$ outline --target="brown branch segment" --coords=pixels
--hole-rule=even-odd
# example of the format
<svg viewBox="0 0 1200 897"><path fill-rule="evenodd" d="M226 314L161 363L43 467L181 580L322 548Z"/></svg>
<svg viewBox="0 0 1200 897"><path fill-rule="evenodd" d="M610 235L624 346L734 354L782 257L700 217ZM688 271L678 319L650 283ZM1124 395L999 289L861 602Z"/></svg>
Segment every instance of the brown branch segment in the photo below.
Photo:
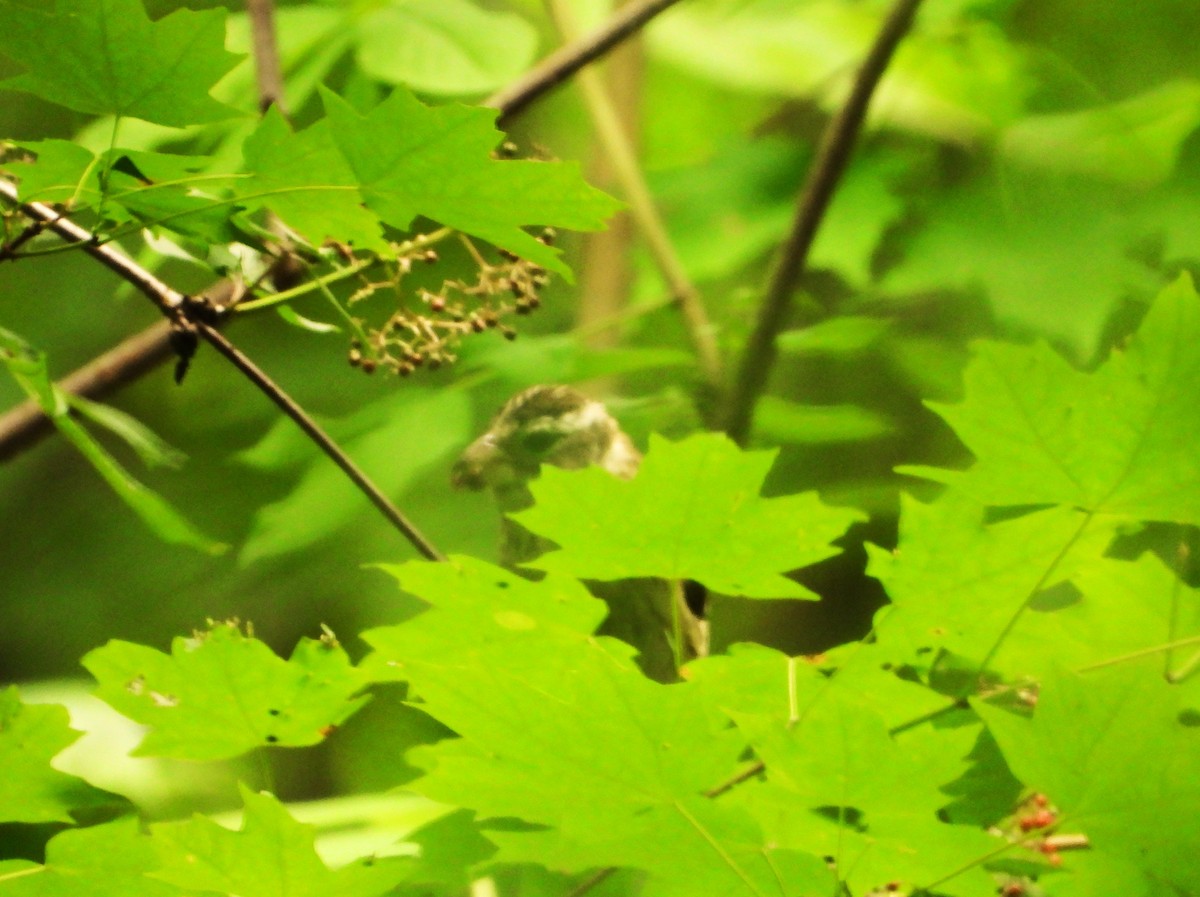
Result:
<svg viewBox="0 0 1200 897"><path fill-rule="evenodd" d="M765 387L777 355L776 340L785 323L793 292L806 267L811 247L837 185L847 165L862 127L871 98L899 42L909 29L921 0L898 0L889 13L856 76L848 99L827 127L799 197L790 230L777 255L753 332L746 346L727 402L724 429L735 442L745 444L749 436L755 407Z"/></svg>
<svg viewBox="0 0 1200 897"><path fill-rule="evenodd" d="M599 58L615 46L635 33L653 18L675 4L679 0L635 0L624 5L604 24L580 39L564 46L544 59L510 86L499 91L481 104L500 110L500 123L523 110L530 103L566 80L583 67Z"/></svg>

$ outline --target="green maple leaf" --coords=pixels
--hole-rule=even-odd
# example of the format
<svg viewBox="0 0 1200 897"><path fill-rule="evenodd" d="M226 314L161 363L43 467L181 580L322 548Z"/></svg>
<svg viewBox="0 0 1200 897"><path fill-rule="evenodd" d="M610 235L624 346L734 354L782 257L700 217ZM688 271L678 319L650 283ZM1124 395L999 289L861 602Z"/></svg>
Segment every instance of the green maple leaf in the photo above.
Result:
<svg viewBox="0 0 1200 897"><path fill-rule="evenodd" d="M393 227L406 230L418 214L488 241L522 257L569 275L557 252L520 229L524 226L549 225L581 230L597 230L620 204L583 181L577 163L493 160L490 155L503 136L494 126L496 111L454 104L428 108L400 87L383 102L364 115L331 92L322 92L332 136L354 175L367 207Z"/></svg>
<svg viewBox="0 0 1200 897"><path fill-rule="evenodd" d="M551 575L541 582L524 581L483 562L453 559L451 564L415 563L392 569L404 588L431 602L431 609L404 624L369 631L363 635L375 650L363 666L383 678L404 678L420 699L416 706L461 735L411 752L408 759L430 772L410 787L435 799L474 809L483 818L514 817L547 829L507 833L485 827L485 834L502 846L496 861L532 860L571 872L612 865L646 869L660 894L801 894L806 887L828 893L831 884L818 859L796 851L778 851L765 843L756 824L742 809L715 804L700 795L735 772L744 743L699 691L687 686L665 686L646 679L631 662L625 645L589 635L604 609L571 580ZM796 873L784 886L772 871L772 863Z"/></svg>
<svg viewBox="0 0 1200 897"><path fill-rule="evenodd" d="M1087 834L1092 850L1130 863L1185 893L1200 893L1200 859L1196 849L1196 808L1200 806L1200 731L1179 687L1164 682L1155 665L1144 661L1084 674L1053 670L1043 678L1033 719L1022 718L982 702L975 704L1015 775L1027 786L1045 793L1060 813L1060 830Z"/></svg>
<svg viewBox="0 0 1200 897"><path fill-rule="evenodd" d="M77 778L52 768L51 759L79 738L80 733L70 729L67 711L63 706L23 704L14 685L0 692L0 768L5 772L0 778L0 822L44 823L49 822L72 822L71 811L111 801L111 797Z"/></svg>
<svg viewBox="0 0 1200 897"><path fill-rule="evenodd" d="M244 201L251 205L267 205L294 229L316 244L331 238L360 249L379 249L384 246L378 217L363 206L363 198L353 174L334 142L328 121L320 121L299 133L292 133L278 110L273 107L243 144L244 164L251 176L238 187Z"/></svg>
<svg viewBox="0 0 1200 897"><path fill-rule="evenodd" d="M942 647L962 656L982 659L1037 595L1097 561L1113 538L1113 527L1070 508L1056 507L985 526L983 506L952 490L928 506L903 496L899 545L893 553L868 544L868 573L882 582L892 604L878 613L875 625L880 647L907 661L921 648ZM1024 651L1016 660L1005 653L1005 668L1019 662L1022 674L1036 673L1048 659ZM1018 641L1010 635L1006 640L1010 644Z"/></svg>
<svg viewBox="0 0 1200 897"><path fill-rule="evenodd" d="M0 50L26 71L4 83L9 88L23 90L83 113L136 117L157 124L179 127L227 118L238 113L210 98L208 91L240 58L225 51L225 11L178 10L152 23L139 0L57 0L49 9L9 0L0 0L0 13L5 25L0 31Z"/></svg>
<svg viewBox="0 0 1200 897"><path fill-rule="evenodd" d="M264 643L242 635L234 626L221 624L195 638L175 638L171 656L144 646L114 640L84 656L83 665L98 679L97 695L123 714L151 728L135 755L211 760L230 758L262 746L301 746L319 743L330 727L340 724L368 699L351 697L365 684L339 645L304 638L287 662L273 653Z"/></svg>
<svg viewBox="0 0 1200 897"><path fill-rule="evenodd" d="M200 816L185 822L159 824L151 827L161 866L153 876L191 892L199 890L254 897L366 897L386 893L407 876L409 864L404 858L368 859L331 871L314 851L315 827L296 822L276 799L265 793L257 794L243 787L244 815L241 829L234 832Z"/></svg>
<svg viewBox="0 0 1200 897"><path fill-rule="evenodd" d="M763 499L758 493L777 452L744 452L720 434L697 434L675 444L653 435L648 453L636 478L624 482L596 467L573 472L548 467L531 487L537 504L512 516L524 526L562 546L530 564L539 569L599 580L650 577L695 579L719 593L756 598L816 598L806 589L781 574L838 553L829 543L863 515L857 510L825 507L815 493Z"/></svg>
<svg viewBox="0 0 1200 897"><path fill-rule="evenodd" d="M1200 401L1200 300L1186 274L1159 294L1127 348L1116 351L1094 372L1077 371L1042 342L1029 347L990 342L979 343L965 375L965 399L957 405L930 404L951 426L977 459L965 473L923 467L904 470L950 484L988 505L1066 504L1094 513L1141 519L1200 524Z"/></svg>
<svg viewBox="0 0 1200 897"><path fill-rule="evenodd" d="M1188 586L1151 551L1134 561L1103 558L1082 566L1070 579L1078 596L1062 606L1025 615L1015 629L1005 656L1019 659L1025 669L1042 670L1050 658L1066 668L1079 668L1142 652L1152 653L1155 647L1188 639L1192 642L1158 654L1165 673L1184 667L1188 656L1200 649L1200 590Z"/></svg>
<svg viewBox="0 0 1200 897"><path fill-rule="evenodd" d="M146 876L158 867L159 862L151 839L140 833L138 819L127 817L106 824L61 832L47 843L45 866L30 864L6 878L4 866L0 863L0 880L5 897L167 897L192 892Z"/></svg>

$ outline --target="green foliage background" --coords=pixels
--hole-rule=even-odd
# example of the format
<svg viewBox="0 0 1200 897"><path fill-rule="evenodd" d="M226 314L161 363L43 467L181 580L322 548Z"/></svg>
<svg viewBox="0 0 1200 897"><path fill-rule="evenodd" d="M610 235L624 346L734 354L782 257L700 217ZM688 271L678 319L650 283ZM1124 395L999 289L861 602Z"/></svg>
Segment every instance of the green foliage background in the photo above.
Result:
<svg viewBox="0 0 1200 897"><path fill-rule="evenodd" d="M25 190L52 201L125 195L106 211L132 253L181 289L201 289L234 260L223 244L258 239L245 220L140 181L246 171L211 181L251 213L270 207L315 243L328 236L379 249L380 229L451 225L560 273L514 343L491 331L463 343L458 364L402 380L346 366L346 335L293 327L269 311L240 318L230 335L328 427L454 562L422 564L272 406L211 352L202 350L180 388L164 372L140 380L113 401L188 456L183 468L136 471L190 522L168 543L119 501L65 439L51 439L0 468L0 681L23 683L0 698L0 893L452 894L486 874L500 894L568 895L608 867L594 894L990 894L1007 885L1046 895L1200 894L1194 535L1200 512L1200 304L1189 277L1200 254L1200 13L1189 4L928 0L875 100L869 127L824 224L746 454L701 427L707 394L652 257L619 216L606 236L588 236L616 207L587 180L619 196L577 89L565 86L508 126L515 141L565 164L493 161L489 113L464 106L507 84L559 41L541 4L410 0L282 4L277 17L295 132L276 113L257 118L245 15L202 2L152 24L138 0L0 0L0 133L39 157L4 165ZM737 359L815 143L888 3L694 0L651 25L618 105L638 127L642 165L685 267L701 288L729 366ZM448 465L508 394L539 381L591 383L649 455L641 477L618 486L596 471L546 473L522 522L563 546L538 562L550 575L535 585L491 566L498 522L487 498L449 489ZM17 378L0 378L3 407L66 372L157 316L148 303L75 251L0 266L0 343ZM591 635L605 611L577 580L688 576L712 587L715 653L670 687L645 680L621 643ZM128 421L111 419L98 465L172 456ZM139 224L167 214L191 259L140 244ZM185 61L165 94L128 90L178 50ZM1086 834L1089 850L1045 854L1020 843L1050 834ZM597 336L595 304L609 291L629 301L618 325ZM83 170L110 150L115 112L130 168ZM470 277L471 257L448 249L427 278ZM293 303L304 318L340 324L319 294ZM130 33L72 30L101 8ZM520 226L559 226L561 258ZM316 185L339 191L262 200L258 193ZM236 832L193 812L244 811ZM102 699L147 732L98 710L79 658ZM580 25L603 19L605 3L573 4ZM448 132L450 148L425 158L420 141ZM1038 814L1037 792L1050 801L1052 825L1021 825ZM185 4L146 3L155 20Z"/></svg>

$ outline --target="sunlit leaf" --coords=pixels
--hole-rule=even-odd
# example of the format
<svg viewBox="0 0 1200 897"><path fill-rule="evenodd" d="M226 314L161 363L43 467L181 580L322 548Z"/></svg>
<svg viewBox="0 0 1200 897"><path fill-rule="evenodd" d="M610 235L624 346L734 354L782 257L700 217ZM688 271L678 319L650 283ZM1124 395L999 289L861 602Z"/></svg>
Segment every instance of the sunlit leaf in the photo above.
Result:
<svg viewBox="0 0 1200 897"><path fill-rule="evenodd" d="M242 635L234 625L216 624L209 631L174 640L170 656L145 646L115 640L87 654L82 663L98 680L97 695L123 714L151 728L135 755L211 760L224 759L266 746L299 746L316 744L367 700L353 696L365 684L340 646L327 640L301 640L288 661L277 656L261 641Z"/></svg>
<svg viewBox="0 0 1200 897"><path fill-rule="evenodd" d="M652 436L650 449L636 478L624 482L595 467L573 472L548 467L532 486L536 506L513 515L524 526L562 546L531 563L536 568L591 579L611 580L648 576L694 579L721 593L749 597L813 597L806 589L781 574L838 553L829 543L863 515L855 510L826 507L814 493L774 498L760 498L761 485L774 459L775 452L742 452L729 440L717 434L698 434L678 443Z"/></svg>
<svg viewBox="0 0 1200 897"><path fill-rule="evenodd" d="M49 822L72 822L72 811L114 800L81 780L52 768L51 760L79 737L80 733L70 729L66 708L56 705L32 705L22 703L15 685L0 692L0 766L5 772L0 778L0 822L44 823Z"/></svg>

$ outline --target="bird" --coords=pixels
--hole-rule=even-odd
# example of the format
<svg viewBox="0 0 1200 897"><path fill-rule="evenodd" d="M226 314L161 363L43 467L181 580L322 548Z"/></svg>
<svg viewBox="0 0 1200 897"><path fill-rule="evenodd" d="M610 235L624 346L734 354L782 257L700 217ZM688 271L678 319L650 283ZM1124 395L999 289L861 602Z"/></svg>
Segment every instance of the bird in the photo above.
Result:
<svg viewBox="0 0 1200 897"><path fill-rule="evenodd" d="M536 479L543 464L575 470L595 465L622 479L630 479L636 474L643 456L603 403L567 385L536 385L513 396L493 418L486 430L463 451L451 470L452 486L478 491L490 489L502 514L499 563L524 575L532 575L518 567L555 546L532 533L508 516L535 503L528 483ZM708 653L708 623L689 605L682 582L645 578L602 583L587 582L589 589L608 604L610 613L598 633L619 638L637 647L639 665L649 677L666 682L677 680L680 663Z"/></svg>

